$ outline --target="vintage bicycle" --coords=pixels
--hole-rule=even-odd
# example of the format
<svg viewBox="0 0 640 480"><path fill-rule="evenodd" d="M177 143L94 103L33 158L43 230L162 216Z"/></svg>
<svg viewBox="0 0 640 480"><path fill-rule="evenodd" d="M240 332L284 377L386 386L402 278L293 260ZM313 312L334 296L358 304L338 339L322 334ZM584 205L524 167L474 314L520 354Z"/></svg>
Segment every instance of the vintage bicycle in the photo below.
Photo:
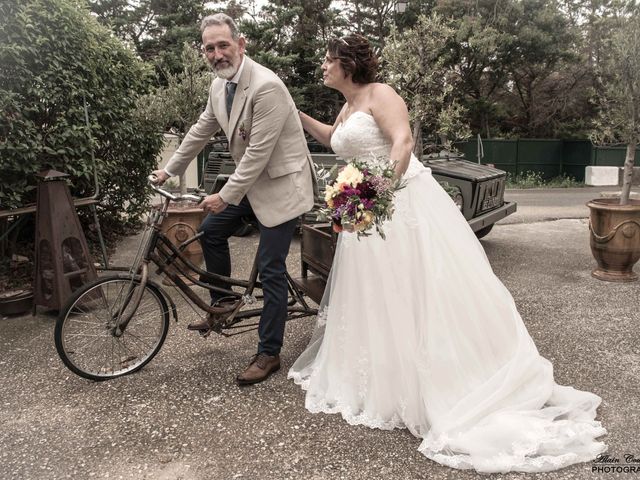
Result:
<svg viewBox="0 0 640 480"><path fill-rule="evenodd" d="M200 238L202 231L176 246L165 236L160 227L171 202L200 202L205 194L191 194L176 196L154 184L154 179L150 176L149 185L162 199L161 205L150 209L145 228L133 264L128 273L108 274L78 289L60 311L55 328L55 345L60 358L71 371L87 379L105 380L136 372L149 363L162 347L168 331L171 316L178 321L177 307L167 289L150 277L150 269L155 266L157 273L169 279L177 291L204 315L213 313L215 320L213 328L200 332L204 337L214 332L227 337L257 329L258 323L249 323L251 319L261 316L261 284L258 280L257 253L248 279L244 280L218 275L203 270L186 259L185 249ZM304 293L287 272L289 291L287 320L317 315L317 309L311 307L305 299ZM212 306L196 292L191 284L223 294L222 300ZM212 285L226 283L228 288Z"/></svg>

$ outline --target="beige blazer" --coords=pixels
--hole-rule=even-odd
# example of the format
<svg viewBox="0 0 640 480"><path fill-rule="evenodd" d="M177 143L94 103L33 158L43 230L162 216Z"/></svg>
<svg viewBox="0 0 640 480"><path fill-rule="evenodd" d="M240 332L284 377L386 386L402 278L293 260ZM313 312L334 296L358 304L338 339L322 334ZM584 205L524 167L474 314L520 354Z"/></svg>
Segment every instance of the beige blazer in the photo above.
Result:
<svg viewBox="0 0 640 480"><path fill-rule="evenodd" d="M259 221L268 228L279 225L310 210L314 203L314 193L317 187L313 165L296 107L285 85L272 71L246 57L245 63L238 83L230 117L227 117L225 102L225 80L216 77L212 82L206 107L196 124L192 126L179 147L166 166L166 170L176 175L183 173L192 159L199 153L215 132L222 129L228 138L230 152L237 168L219 193L224 201L237 206L243 197L247 196Z"/></svg>

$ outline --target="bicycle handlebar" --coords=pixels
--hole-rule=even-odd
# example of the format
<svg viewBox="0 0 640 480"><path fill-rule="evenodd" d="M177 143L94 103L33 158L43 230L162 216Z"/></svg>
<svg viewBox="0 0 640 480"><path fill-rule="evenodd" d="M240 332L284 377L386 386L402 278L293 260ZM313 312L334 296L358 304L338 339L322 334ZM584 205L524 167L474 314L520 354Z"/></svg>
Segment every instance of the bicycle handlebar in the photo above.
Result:
<svg viewBox="0 0 640 480"><path fill-rule="evenodd" d="M176 202L191 201L199 203L206 197L206 193L202 192L195 194L175 195L161 188L157 183L157 176L151 173L148 177L148 182L151 188L157 193L164 197Z"/></svg>

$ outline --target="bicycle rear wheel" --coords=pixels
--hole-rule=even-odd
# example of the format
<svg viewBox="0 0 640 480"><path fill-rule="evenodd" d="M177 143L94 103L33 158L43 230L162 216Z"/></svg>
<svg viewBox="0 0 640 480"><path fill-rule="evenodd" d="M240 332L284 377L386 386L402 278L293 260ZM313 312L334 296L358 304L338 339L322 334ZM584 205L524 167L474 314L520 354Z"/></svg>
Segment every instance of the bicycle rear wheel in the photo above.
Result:
<svg viewBox="0 0 640 480"><path fill-rule="evenodd" d="M152 359L160 349L166 337L170 320L166 301L158 289L149 283L145 285L141 300L136 309L132 300L141 288L139 280L124 275L100 278L77 291L60 312L55 329L55 343L59 356L67 367L75 373L85 378L95 380L106 380L138 371ZM116 326L130 315L131 319L121 334Z"/></svg>

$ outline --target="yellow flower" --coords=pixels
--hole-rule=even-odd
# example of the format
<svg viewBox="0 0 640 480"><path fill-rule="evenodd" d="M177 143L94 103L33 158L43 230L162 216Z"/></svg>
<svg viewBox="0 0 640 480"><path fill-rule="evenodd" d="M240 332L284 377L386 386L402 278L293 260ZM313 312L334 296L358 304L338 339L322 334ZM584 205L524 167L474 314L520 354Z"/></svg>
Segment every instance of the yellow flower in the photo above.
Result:
<svg viewBox="0 0 640 480"><path fill-rule="evenodd" d="M367 229L373 221L374 219L373 213L370 211L363 212L358 212L356 216L359 220L354 226L354 231L363 231Z"/></svg>
<svg viewBox="0 0 640 480"><path fill-rule="evenodd" d="M357 168L350 164L349 164L343 168L338 175L336 181L339 183L345 183L353 187L354 187L363 181L364 176Z"/></svg>
<svg viewBox="0 0 640 480"><path fill-rule="evenodd" d="M325 202L327 202L334 197L336 192L333 186L329 185L328 185L325 190Z"/></svg>
<svg viewBox="0 0 640 480"><path fill-rule="evenodd" d="M357 232L365 230L367 226L364 222L359 222L354 225L353 230Z"/></svg>

